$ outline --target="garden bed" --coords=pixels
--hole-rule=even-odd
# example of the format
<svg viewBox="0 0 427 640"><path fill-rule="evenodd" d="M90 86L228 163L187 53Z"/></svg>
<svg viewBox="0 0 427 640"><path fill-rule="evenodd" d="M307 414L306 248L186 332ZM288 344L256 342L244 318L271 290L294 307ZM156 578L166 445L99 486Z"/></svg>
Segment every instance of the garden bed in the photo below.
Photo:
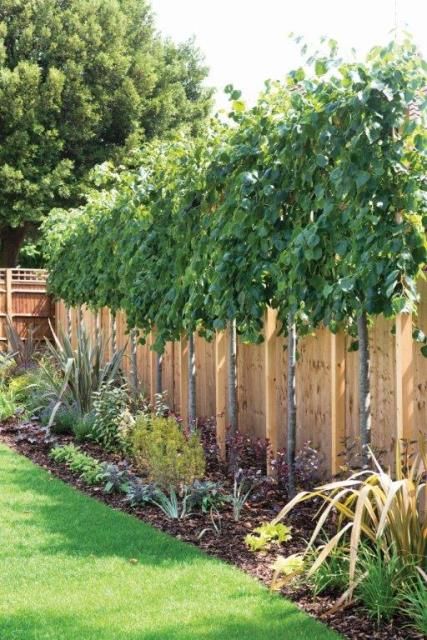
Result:
<svg viewBox="0 0 427 640"><path fill-rule="evenodd" d="M248 551L243 541L246 534L262 522L273 518L285 502L285 496L274 485L254 494L245 507L240 521L234 522L231 507L226 505L221 512L221 533L216 532L207 515L197 512L181 520L169 520L156 506L148 505L143 508L131 507L120 494L106 494L101 486L87 486L63 464L54 462L48 455L53 442L45 442L45 434L37 421L21 422L9 420L0 426L0 437L7 444L56 476L87 494L109 505L115 509L130 513L138 518L179 539L195 545L212 555L237 566L266 584L270 585L272 574L271 566L277 554L270 552L263 555ZM421 640L422 636L405 626L405 621L398 618L378 629L359 605L353 605L332 614L327 612L336 599L335 593L315 598L308 588L288 587L281 592L295 602L304 610L319 618L350 640ZM298 506L286 521L292 527L292 540L287 542L283 551L285 555L302 552L312 529L312 519L316 511L315 504ZM120 459L119 455L106 453L101 447L91 443L86 443L79 446L86 452L102 461L118 463ZM208 468L208 477L216 481L221 480L226 487L230 482L210 457ZM66 444L73 440L67 436L56 436L54 444Z"/></svg>

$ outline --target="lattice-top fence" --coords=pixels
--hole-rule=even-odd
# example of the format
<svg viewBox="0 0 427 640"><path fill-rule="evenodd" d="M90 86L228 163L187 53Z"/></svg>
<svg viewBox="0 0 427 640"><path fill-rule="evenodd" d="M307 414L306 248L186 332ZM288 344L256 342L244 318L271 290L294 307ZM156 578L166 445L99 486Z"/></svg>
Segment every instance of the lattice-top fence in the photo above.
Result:
<svg viewBox="0 0 427 640"><path fill-rule="evenodd" d="M6 321L7 315L11 318L15 327L23 338L27 337L30 326L35 328L36 336L43 337L49 334L49 319L54 318L54 307L46 290L47 271L39 269L0 269L0 348L5 348L7 342Z"/></svg>

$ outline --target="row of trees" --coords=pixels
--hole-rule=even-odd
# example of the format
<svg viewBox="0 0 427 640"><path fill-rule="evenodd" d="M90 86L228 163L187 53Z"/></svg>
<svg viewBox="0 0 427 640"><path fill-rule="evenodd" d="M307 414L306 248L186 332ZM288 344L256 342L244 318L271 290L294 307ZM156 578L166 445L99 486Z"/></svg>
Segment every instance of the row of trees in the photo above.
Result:
<svg viewBox="0 0 427 640"><path fill-rule="evenodd" d="M177 135L172 141L145 145L135 172L104 164L93 175L93 187L86 205L65 214L60 209L47 223L51 291L71 305L85 303L94 308L125 309L130 328L137 327L143 336L154 329L156 337L155 348L161 354L166 342L188 334L190 359L194 358L192 338L195 331L208 337L228 326L230 338L230 373L235 376L235 332L248 341L261 341L266 306L276 307L283 332L288 335L288 457L291 494L294 489L295 428L295 371L297 338L324 324L334 331L343 329L353 336L360 353L360 434L365 464L370 440L368 318L381 313L390 316L416 308L417 282L426 261L426 133L422 123L426 105L427 67L411 43L374 49L363 64L340 60L333 40L304 67L290 73L283 83L270 83L254 108L247 110L238 91L228 86L232 108L229 125L216 121L203 139ZM235 381L230 384L231 426L235 430ZM194 419L194 378L190 383L190 418Z"/></svg>

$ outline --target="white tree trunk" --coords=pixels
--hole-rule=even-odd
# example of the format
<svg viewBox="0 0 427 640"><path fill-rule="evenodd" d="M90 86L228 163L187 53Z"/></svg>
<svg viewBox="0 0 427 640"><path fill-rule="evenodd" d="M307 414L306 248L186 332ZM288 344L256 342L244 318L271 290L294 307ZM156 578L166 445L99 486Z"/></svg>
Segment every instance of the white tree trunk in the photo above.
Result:
<svg viewBox="0 0 427 640"><path fill-rule="evenodd" d="M236 452L233 445L235 437L237 433L238 426L237 415L237 338L236 325L235 321L229 321L227 325L228 346L227 353L228 360L227 373L228 382L227 386L228 398L228 419L230 442L231 444L229 454L229 468L232 473L236 472Z"/></svg>
<svg viewBox="0 0 427 640"><path fill-rule="evenodd" d="M371 405L370 382L370 356L368 330L367 317L365 312L357 319L359 346L359 430L362 460L362 465L366 467L369 463L369 447L371 443Z"/></svg>
<svg viewBox="0 0 427 640"><path fill-rule="evenodd" d="M131 356L131 378L132 390L136 397L139 389L138 377L137 360L137 330L133 328L130 332Z"/></svg>
<svg viewBox="0 0 427 640"><path fill-rule="evenodd" d="M158 354L157 352L156 357L156 392L157 394L161 394L163 392L162 373L163 358L163 354Z"/></svg>
<svg viewBox="0 0 427 640"><path fill-rule="evenodd" d="M295 495L296 491L295 468L296 442L296 354L297 338L294 317L290 314L288 320L288 361L287 384L287 455L288 477L287 486L289 499Z"/></svg>
<svg viewBox="0 0 427 640"><path fill-rule="evenodd" d="M194 336L191 332L188 336L188 371L189 375L188 394L188 419L190 431L194 430L196 426L196 360L195 349Z"/></svg>
<svg viewBox="0 0 427 640"><path fill-rule="evenodd" d="M117 352L117 333L116 314L111 313L111 335L112 351L113 357Z"/></svg>

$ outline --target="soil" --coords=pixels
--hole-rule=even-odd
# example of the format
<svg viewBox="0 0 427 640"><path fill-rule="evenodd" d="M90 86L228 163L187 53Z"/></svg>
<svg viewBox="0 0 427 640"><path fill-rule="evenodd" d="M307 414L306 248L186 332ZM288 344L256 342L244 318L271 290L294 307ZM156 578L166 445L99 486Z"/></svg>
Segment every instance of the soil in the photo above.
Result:
<svg viewBox="0 0 427 640"><path fill-rule="evenodd" d="M169 520L157 507L149 505L143 508L132 507L124 501L122 494L106 494L101 486L89 487L62 464L53 462L49 456L50 448L55 444L64 444L73 441L69 435L46 439L46 434L37 421L22 422L9 420L0 424L0 439L11 447L51 473L85 493L115 508L131 514L145 522L179 539L195 545L207 553L233 564L269 586L272 578L271 566L277 555L277 551L262 554L250 552L243 542L245 535L262 522L270 521L286 502L286 495L274 485L264 486L262 490L255 490L243 511L241 520L235 523L231 507L226 505L221 511L221 518L216 531L208 515L195 513L182 520ZM408 621L396 616L391 622L377 627L374 621L368 617L360 605L354 604L332 613L330 609L336 601L336 593L315 597L308 587L295 584L282 589L281 593L305 611L318 618L350 640L422 640L422 636L406 626ZM317 506L307 503L293 510L286 523L292 527L292 540L286 543L281 552L285 555L302 552L311 533ZM107 453L95 444L89 443L79 444L80 448L99 460L119 464L124 463L120 456ZM209 479L219 480L229 487L229 481L215 460L213 446L207 464Z"/></svg>

